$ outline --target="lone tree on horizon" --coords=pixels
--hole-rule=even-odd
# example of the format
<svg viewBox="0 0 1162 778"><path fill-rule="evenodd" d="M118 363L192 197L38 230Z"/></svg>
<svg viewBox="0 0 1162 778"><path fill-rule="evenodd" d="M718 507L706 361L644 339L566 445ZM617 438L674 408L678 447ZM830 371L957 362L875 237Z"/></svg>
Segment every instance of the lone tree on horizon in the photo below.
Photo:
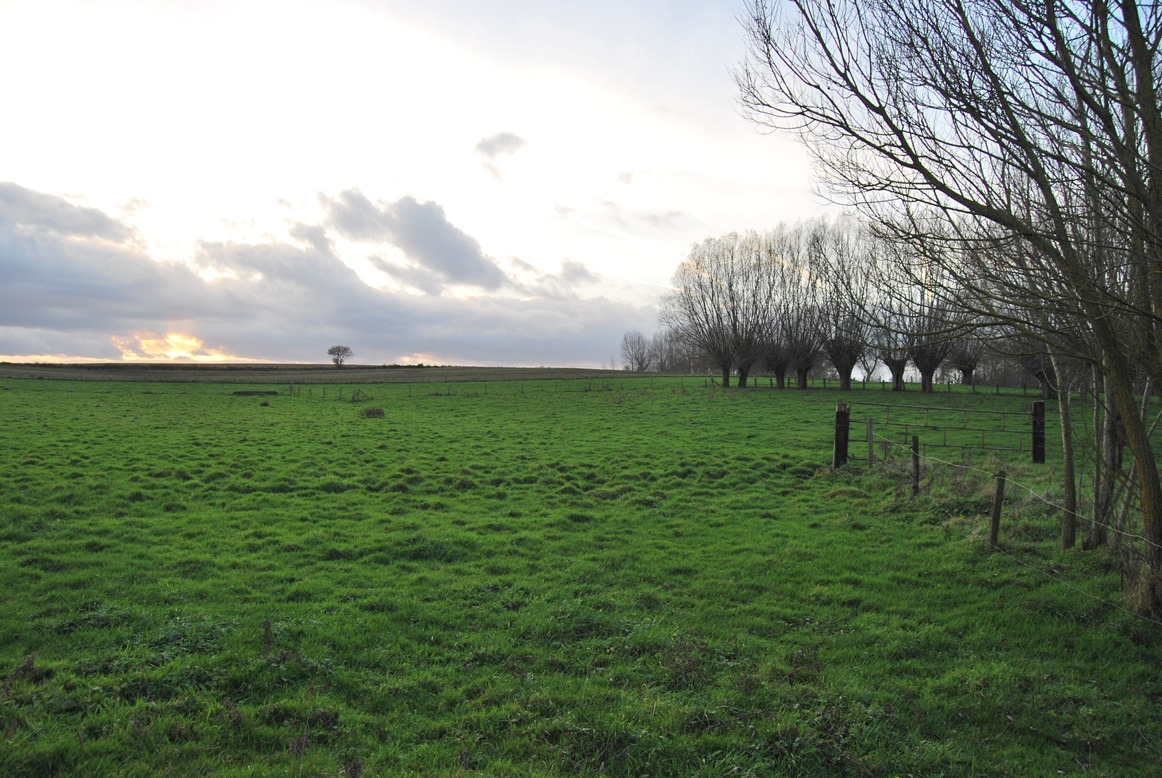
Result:
<svg viewBox="0 0 1162 778"><path fill-rule="evenodd" d="M331 358L337 368L341 368L346 360L353 356L353 351L350 347L343 345L334 345L328 349L327 353Z"/></svg>

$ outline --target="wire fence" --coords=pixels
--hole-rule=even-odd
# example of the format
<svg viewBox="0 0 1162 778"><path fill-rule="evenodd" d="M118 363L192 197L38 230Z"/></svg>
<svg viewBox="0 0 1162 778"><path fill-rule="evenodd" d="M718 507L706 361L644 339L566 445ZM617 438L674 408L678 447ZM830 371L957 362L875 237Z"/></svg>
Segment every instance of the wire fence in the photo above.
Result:
<svg viewBox="0 0 1162 778"><path fill-rule="evenodd" d="M1003 478L1005 484L1024 493L1027 499L1044 507L1047 512L1056 512L1064 515L1067 510L1064 506L1048 497L1045 488L1028 484L999 472L962 462L956 462L922 453L918 456L922 462L928 464L930 469L938 467L979 476L983 484L989 479ZM992 540L982 538L978 542L988 545L990 551L998 554L1086 598L1123 612L1137 619L1162 627L1162 621L1131 610L1124 605L1095 595L1069 582L1052 570L1031 563ZM882 457L876 464L889 472L894 472L902 479L913 479L913 474L903 462L915 456L914 449L909 445L883 437L874 440L890 455ZM1159 548L1160 546L1139 533L1127 531L1119 527L1109 526L1106 530L1133 542L1137 542L1147 547Z"/></svg>
<svg viewBox="0 0 1162 778"><path fill-rule="evenodd" d="M957 449L961 451L1030 452L1034 462L1044 462L1046 406L1044 402L1036 401L1026 410L1018 411L862 402L846 406L849 423L858 408L861 422L854 425L866 427L864 438L848 442L866 442L869 462L874 459L877 441L886 456L886 445L918 438L922 451L935 448Z"/></svg>

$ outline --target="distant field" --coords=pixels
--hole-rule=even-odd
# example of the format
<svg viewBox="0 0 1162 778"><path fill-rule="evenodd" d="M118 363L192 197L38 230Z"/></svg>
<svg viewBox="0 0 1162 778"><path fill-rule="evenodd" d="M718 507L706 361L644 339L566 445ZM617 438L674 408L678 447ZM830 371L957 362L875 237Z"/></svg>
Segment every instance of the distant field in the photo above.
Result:
<svg viewBox="0 0 1162 778"><path fill-rule="evenodd" d="M266 378L224 370L217 378L125 380L122 372L95 380L0 377L0 745L0 775L481 775L1155 775L1162 771L1162 628L1121 608L1120 580L1106 552L1058 554L1056 514L1027 491L1014 489L1006 508L1001 553L990 554L984 542L994 469L1004 467L1038 496L1054 496L1053 465L1032 467L1023 455L959 455L974 471L928 463L921 497L911 498L901 460L829 472L835 404L883 402L883 392L706 389L702 379L582 373L582 377L478 381L418 368L413 383L388 383L405 369L373 368L386 378L354 386L362 368L271 368ZM907 403L1022 411L1029 397L957 392L903 397ZM249 384L284 395L238 395Z"/></svg>
<svg viewBox="0 0 1162 778"><path fill-rule="evenodd" d="M340 369L330 365L225 364L147 363L118 362L120 363L40 364L0 363L0 378L151 382L272 383L298 384L452 382L475 381L554 380L576 378L597 378L626 375L623 371L570 368L513 368L454 366L419 367L346 365Z"/></svg>

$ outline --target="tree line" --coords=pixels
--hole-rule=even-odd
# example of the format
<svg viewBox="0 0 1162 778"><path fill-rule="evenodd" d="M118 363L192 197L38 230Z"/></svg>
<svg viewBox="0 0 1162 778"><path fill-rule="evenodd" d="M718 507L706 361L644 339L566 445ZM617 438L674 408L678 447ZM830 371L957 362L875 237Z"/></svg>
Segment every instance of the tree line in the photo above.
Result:
<svg viewBox="0 0 1162 778"><path fill-rule="evenodd" d="M659 331L649 338L637 330L626 332L622 341L622 365L626 370L688 373L714 370L728 388L733 378L744 388L755 369L771 377L781 389L791 384L804 389L813 375L833 375L843 389L849 389L856 369L867 379L883 365L895 391L903 391L908 369L918 373L921 391L931 392L938 372L970 385L983 363L994 383L1037 381L1049 394L1055 389L1044 349L1002 326L985 327L976 317L966 317L914 280L894 272L890 246L855 217L843 216L833 220L822 218L778 227L766 232L731 233L696 244L674 275L670 292L663 297Z"/></svg>
<svg viewBox="0 0 1162 778"><path fill-rule="evenodd" d="M755 122L799 136L811 152L821 184L832 198L858 211L866 229L817 230L796 226L761 235L728 236L697 245L675 275L674 291L663 307L663 320L685 344L695 344L728 378L733 367L741 384L760 358L795 369L801 335L810 331L842 374L860 327L872 327L864 342L897 362L907 357L923 376L948 355L962 332L1020 353L1039 353L1060 388L1094 387L1091 513L1085 547L1101 544L1110 527L1116 528L1125 579L1145 609L1162 614L1162 490L1155 438L1159 417L1152 388L1162 382L1162 4L1122 0L750 0L745 15L749 52L735 74L744 109ZM1065 495L1061 547L1074 547L1080 507L1069 391L1060 391ZM850 251L866 258L848 273L834 271ZM876 275L867 285L858 268L874 268ZM823 318L811 328L798 327L800 318ZM897 323L876 330L883 318Z"/></svg>

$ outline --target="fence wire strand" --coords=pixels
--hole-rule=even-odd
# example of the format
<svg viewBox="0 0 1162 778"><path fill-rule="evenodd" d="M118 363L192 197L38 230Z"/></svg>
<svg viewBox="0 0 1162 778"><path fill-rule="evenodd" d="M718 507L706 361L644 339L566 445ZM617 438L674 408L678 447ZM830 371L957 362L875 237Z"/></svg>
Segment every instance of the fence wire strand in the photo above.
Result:
<svg viewBox="0 0 1162 778"><path fill-rule="evenodd" d="M1063 506L1047 498L1029 486L1006 475L1005 482L1026 492L1035 499L1054 509L1064 513L1067 509ZM937 457L920 453L919 457L924 460L937 463L954 468L982 474L992 478L996 477L996 472L948 461ZM1138 533L1129 532L1107 525L1107 531L1141 542L1148 547L1157 548L1162 548L1162 544L1155 543ZM910 446L883 438L882 442L905 450L910 454L911 450ZM1076 511L1073 511L1074 516L1079 519L1092 521Z"/></svg>
<svg viewBox="0 0 1162 778"><path fill-rule="evenodd" d="M1162 621L1135 612L1120 604L1089 593L1065 580L1051 571L1031 564L998 546L990 546L990 550L997 552L1021 565L1050 579L1070 590L1090 599L1121 611L1135 618L1162 627ZM951 462L934 456L918 453L919 459L953 468L979 474L995 479L998 473L961 463ZM1065 508L1048 499L1029 486L1006 476L1005 482L1023 490L1036 500L1052 508L1064 512ZM873 438L873 443L879 443L905 451L910 457L912 452L911 445L877 436ZM1126 532L1107 525L1107 530L1138 541L1155 548L1161 547L1139 534ZM880 460L894 472L910 479L913 475L906 470L895 466L889 456ZM977 541L988 544L988 539ZM1075 516L1082 518L1075 511Z"/></svg>

